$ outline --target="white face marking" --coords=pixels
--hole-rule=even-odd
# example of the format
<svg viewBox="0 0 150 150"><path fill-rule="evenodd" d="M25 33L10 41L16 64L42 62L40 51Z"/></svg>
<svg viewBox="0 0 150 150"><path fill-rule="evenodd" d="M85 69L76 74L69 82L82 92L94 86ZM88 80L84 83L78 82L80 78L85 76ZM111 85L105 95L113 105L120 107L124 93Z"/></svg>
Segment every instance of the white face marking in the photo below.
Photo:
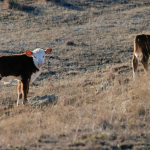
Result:
<svg viewBox="0 0 150 150"><path fill-rule="evenodd" d="M35 49L33 52L32 50L33 55L32 55L34 63L37 68L41 68L44 63L45 57L45 51L42 49L39 48Z"/></svg>
<svg viewBox="0 0 150 150"><path fill-rule="evenodd" d="M38 72L37 70L37 72L32 74L31 76L30 83L31 83L39 76L41 72L41 67Z"/></svg>
<svg viewBox="0 0 150 150"><path fill-rule="evenodd" d="M22 76L16 76L18 77L14 76L7 76L5 77L6 76L2 77L2 82L3 80L4 84L8 84L10 80L14 79L19 80L23 79L20 77Z"/></svg>

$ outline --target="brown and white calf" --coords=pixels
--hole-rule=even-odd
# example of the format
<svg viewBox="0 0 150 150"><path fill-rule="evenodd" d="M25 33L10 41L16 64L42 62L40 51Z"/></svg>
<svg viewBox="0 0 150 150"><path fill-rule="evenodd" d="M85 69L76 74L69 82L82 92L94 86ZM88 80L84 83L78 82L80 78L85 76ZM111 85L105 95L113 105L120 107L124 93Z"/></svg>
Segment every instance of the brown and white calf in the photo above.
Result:
<svg viewBox="0 0 150 150"><path fill-rule="evenodd" d="M139 58L142 53L142 58L141 62L143 66L145 72L147 73L148 69L148 63L150 51L150 35L142 34L141 35L137 35L135 38L134 43L134 49L132 62L133 72L133 76L135 79L138 66Z"/></svg>
<svg viewBox="0 0 150 150"><path fill-rule="evenodd" d="M9 80L14 79L18 80L18 85L17 89L18 95L17 105L21 104L22 103L25 105L27 101L27 96L29 89L29 84L33 82L40 74L41 72L41 68L44 63L45 57L45 55L51 53L52 49L43 50L43 49L38 48L33 51L26 50L25 53L21 54L17 54L5 56L0 56L0 80L4 81L5 82L9 82Z"/></svg>

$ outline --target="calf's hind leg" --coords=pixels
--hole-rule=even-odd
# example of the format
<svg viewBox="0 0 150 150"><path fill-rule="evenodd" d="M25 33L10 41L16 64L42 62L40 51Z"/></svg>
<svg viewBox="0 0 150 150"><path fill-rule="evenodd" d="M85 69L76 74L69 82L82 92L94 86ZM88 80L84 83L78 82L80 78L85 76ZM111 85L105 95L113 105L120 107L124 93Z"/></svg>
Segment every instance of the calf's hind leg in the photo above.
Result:
<svg viewBox="0 0 150 150"><path fill-rule="evenodd" d="M143 54L143 56L141 62L143 66L145 73L149 72L148 71L148 63L149 55L148 54L146 55Z"/></svg>

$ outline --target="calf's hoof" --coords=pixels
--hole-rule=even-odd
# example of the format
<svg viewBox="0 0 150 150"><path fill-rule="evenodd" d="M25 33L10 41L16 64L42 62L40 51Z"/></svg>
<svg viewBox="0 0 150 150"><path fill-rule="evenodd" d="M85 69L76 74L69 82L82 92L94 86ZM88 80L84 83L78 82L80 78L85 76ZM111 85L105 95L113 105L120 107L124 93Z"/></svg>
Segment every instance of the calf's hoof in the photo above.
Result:
<svg viewBox="0 0 150 150"><path fill-rule="evenodd" d="M23 104L23 100L21 99L19 100L17 100L17 106L18 106Z"/></svg>

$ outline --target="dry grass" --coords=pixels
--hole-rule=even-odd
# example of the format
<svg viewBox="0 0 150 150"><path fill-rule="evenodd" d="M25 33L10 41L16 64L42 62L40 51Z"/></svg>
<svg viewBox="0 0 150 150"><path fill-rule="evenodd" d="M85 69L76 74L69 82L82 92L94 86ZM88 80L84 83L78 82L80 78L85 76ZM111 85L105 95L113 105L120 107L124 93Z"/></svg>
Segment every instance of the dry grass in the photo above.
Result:
<svg viewBox="0 0 150 150"><path fill-rule="evenodd" d="M106 133L123 131L128 133L137 132L142 132L142 128L144 127L145 131L148 131L148 123L145 119L149 117L149 112L150 104L149 100L150 94L149 81L150 81L149 77L141 75L136 82L132 82L132 77L129 76L129 83L120 83L117 77L110 80L103 74L100 75L98 72L94 72L94 74L89 74L91 73L77 75L73 77L69 76L63 79L59 80L59 82L54 81L43 83L45 88L39 87L37 89L31 88L33 92L35 89L39 96L45 94L53 93L55 94L59 92L60 96L55 104L51 104L47 107L46 105L41 108L37 108L29 106L16 108L14 104L14 108L10 108L4 109L1 105L0 132L0 141L1 145L12 145L16 146L19 145L23 145L35 143L43 135L49 133L57 139L60 134L71 135L70 142L74 142L87 132L85 132L86 129L88 134L93 135L98 132ZM72 133L75 129L80 129L81 133L78 135L76 132ZM127 77L122 77L124 81ZM3 90L3 94L5 93Z"/></svg>
<svg viewBox="0 0 150 150"><path fill-rule="evenodd" d="M0 26L1 50L2 53L20 53L27 49L33 49L37 47L45 48L50 46L53 50L52 55L46 57L46 62L41 75L30 88L29 99L35 95L40 97L53 94L60 96L52 103L38 107L34 106L16 107L16 86L12 85L5 86L1 85L0 102L0 146L7 147L15 146L14 148L31 145L38 142L43 135L50 135L55 139L59 138L60 134L68 136L68 142L74 142L79 141L86 135L93 138L98 134L102 135L116 133L149 133L149 112L150 104L149 100L150 94L149 84L150 78L141 72L138 78L134 83L132 79L131 62L133 47L133 40L135 35L140 33L149 33L150 28L149 23L149 8L145 3L146 1L132 1L126 4L122 4L118 1L117 5L108 5L106 0L103 4L104 7L98 7L101 5L94 5L92 1L85 6L84 3L78 3L74 1L77 6L83 9L77 9L67 8L62 5L57 5L51 2L39 6L37 12L30 13L13 9L1 11L1 22ZM33 4L28 2L27 6ZM70 4L72 1L66 0ZM48 65L53 62L53 66ZM133 6L137 3L137 7ZM142 70L140 65L139 70ZM67 42L72 43L68 45Z"/></svg>

